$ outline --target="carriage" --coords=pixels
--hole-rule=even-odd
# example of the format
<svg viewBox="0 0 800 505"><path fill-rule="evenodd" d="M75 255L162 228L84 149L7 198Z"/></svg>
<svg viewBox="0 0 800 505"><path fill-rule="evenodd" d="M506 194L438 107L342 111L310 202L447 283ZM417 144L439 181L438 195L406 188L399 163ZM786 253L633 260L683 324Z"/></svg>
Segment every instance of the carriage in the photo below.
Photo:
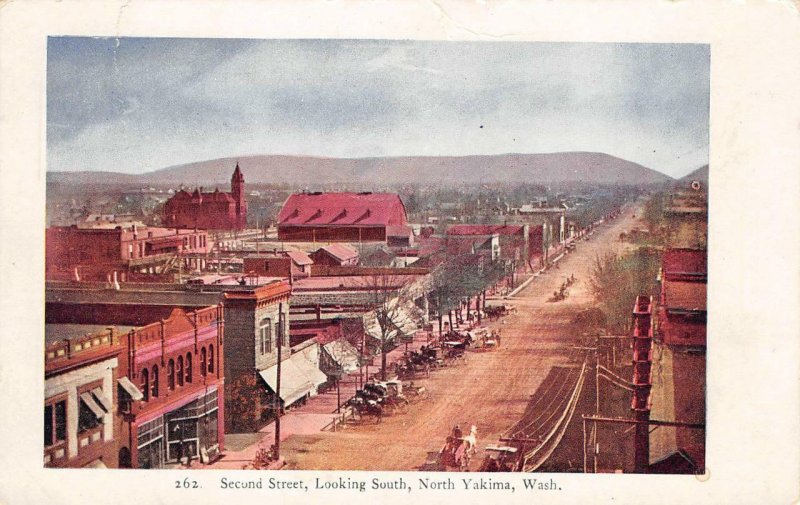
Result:
<svg viewBox="0 0 800 505"><path fill-rule="evenodd" d="M361 422L367 417L374 417L376 424L382 422L383 412L383 407L379 401L370 399L357 391L357 395L347 401L345 406L351 408L351 409Z"/></svg>
<svg viewBox="0 0 800 505"><path fill-rule="evenodd" d="M507 446L490 445L485 448L486 455L479 469L480 472L509 472L514 471L517 466L518 458L518 448Z"/></svg>
<svg viewBox="0 0 800 505"><path fill-rule="evenodd" d="M431 357L413 351L408 353L404 356L404 360L395 364L395 370L398 376L401 380L418 378L420 376L427 377L429 376L432 363L435 362L435 357L432 361Z"/></svg>
<svg viewBox="0 0 800 505"><path fill-rule="evenodd" d="M375 381L365 384L364 388L374 392L380 396L379 401L385 413L392 415L396 413L407 413L410 402L403 393L403 385L401 380L390 380L382 382Z"/></svg>

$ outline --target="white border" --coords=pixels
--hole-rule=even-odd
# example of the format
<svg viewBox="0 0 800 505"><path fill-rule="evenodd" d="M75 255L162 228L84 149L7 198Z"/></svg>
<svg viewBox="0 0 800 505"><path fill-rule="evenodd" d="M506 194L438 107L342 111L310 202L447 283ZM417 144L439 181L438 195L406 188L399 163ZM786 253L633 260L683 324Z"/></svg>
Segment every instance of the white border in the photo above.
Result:
<svg viewBox="0 0 800 505"><path fill-rule="evenodd" d="M62 1L34 0L0 2L0 178L2 297L2 334L0 338L0 428L4 434L0 454L0 503L149 503L182 500L205 504L227 497L236 501L299 503L314 501L362 503L422 501L552 503L796 503L800 498L799 434L800 402L798 383L800 284L798 227L800 184L800 25L797 5L791 2L655 1L476 1L412 0L382 1L284 0L231 2L203 0ZM47 35L92 35L269 38L393 38L471 40L690 42L711 44L712 63L709 324L708 477L562 474L555 476L563 491L527 494L443 493L379 496L375 493L291 493L228 491L216 489L219 476L238 472L50 471L41 469L41 324L43 320L43 251L45 166L45 80ZM202 482L203 490L175 492L173 482L187 475Z"/></svg>

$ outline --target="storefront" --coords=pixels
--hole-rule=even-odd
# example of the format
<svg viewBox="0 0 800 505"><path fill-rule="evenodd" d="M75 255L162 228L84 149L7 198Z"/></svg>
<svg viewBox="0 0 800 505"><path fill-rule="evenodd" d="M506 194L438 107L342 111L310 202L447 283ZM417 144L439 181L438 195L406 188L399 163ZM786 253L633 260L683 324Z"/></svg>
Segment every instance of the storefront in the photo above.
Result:
<svg viewBox="0 0 800 505"><path fill-rule="evenodd" d="M213 386L194 400L174 410L140 425L137 431L138 468L160 468L168 464L177 464L186 458L195 459L219 444L218 419L218 394L217 387Z"/></svg>

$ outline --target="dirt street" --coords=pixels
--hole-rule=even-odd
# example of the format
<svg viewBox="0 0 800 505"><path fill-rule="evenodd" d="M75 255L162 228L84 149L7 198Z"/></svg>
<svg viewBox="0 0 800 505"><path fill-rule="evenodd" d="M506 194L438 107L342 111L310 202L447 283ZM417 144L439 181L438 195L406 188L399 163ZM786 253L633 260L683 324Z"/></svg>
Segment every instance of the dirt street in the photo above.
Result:
<svg viewBox="0 0 800 505"><path fill-rule="evenodd" d="M628 206L620 218L602 226L588 241L577 242L577 250L563 257L558 265L535 279L512 299L493 302L517 306L518 312L488 325L502 330L501 348L486 352L467 352L467 364L434 371L429 378L414 382L426 386L430 398L412 404L407 414L385 417L379 425L371 421L336 432L293 436L284 442L282 452L290 469L345 470L414 470L423 465L429 453L438 451L452 427L458 423L466 432L473 423L478 429L478 453L472 461L471 469L476 470L483 457L482 448L491 443L497 443L499 437L521 417L531 396L547 374L551 366L567 362L567 355L576 341L569 324L576 312L592 304L587 282L595 257L609 251L620 252L625 245L618 241L619 233L633 227L633 214L640 215L640 209ZM570 288L568 299L556 303L546 301L571 273L579 280Z"/></svg>

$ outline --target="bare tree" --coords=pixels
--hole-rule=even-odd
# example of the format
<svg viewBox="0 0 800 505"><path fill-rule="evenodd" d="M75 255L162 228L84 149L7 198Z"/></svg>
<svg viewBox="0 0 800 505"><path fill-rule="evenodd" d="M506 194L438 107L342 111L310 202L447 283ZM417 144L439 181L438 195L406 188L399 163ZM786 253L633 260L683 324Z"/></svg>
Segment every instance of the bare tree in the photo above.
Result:
<svg viewBox="0 0 800 505"><path fill-rule="evenodd" d="M386 381L387 355L394 347L397 338L403 331L404 326L408 324L407 320L410 315L408 311L409 305L413 303L413 288L409 284L407 276L396 275L388 273L379 273L368 276L363 286L368 295L368 302L372 309L364 318L364 330L366 334L375 337L379 340L379 349L381 356L381 379Z"/></svg>

